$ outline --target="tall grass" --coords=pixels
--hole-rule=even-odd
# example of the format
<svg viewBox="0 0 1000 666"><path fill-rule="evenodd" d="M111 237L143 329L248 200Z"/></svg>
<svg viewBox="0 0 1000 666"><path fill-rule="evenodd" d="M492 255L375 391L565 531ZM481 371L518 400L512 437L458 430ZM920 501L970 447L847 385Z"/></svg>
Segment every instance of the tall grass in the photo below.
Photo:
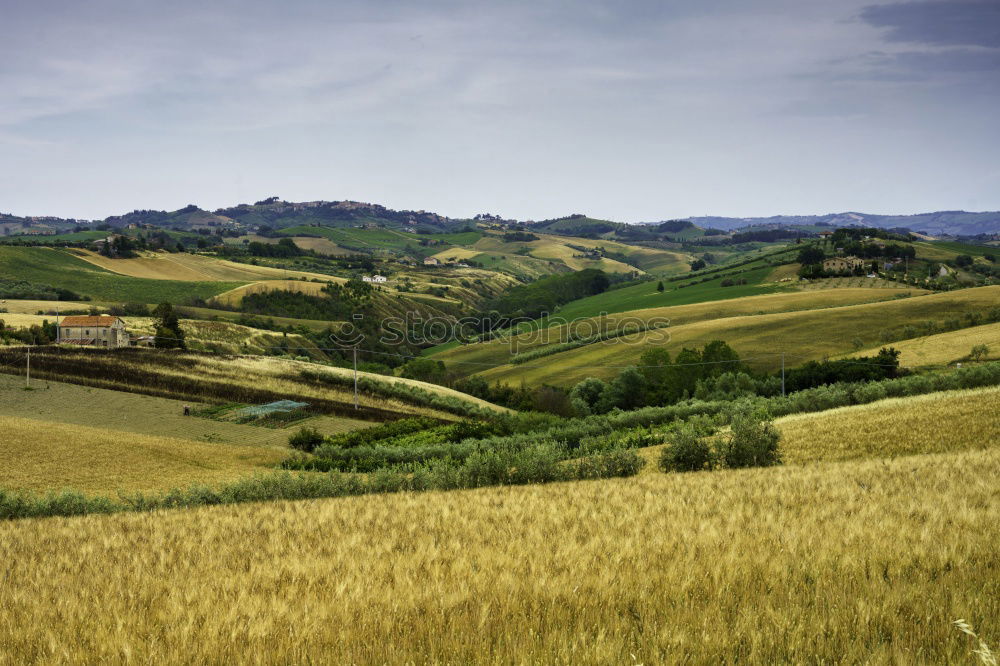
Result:
<svg viewBox="0 0 1000 666"><path fill-rule="evenodd" d="M4 583L0 587L0 654L11 663L490 663L657 664L661 663L964 664L976 658L951 621L966 617L992 646L1000 619L1000 508L996 500L1000 449L871 461L687 474L646 474L635 478L430 493L395 493L329 500L230 505L190 510L0 523Z"/></svg>

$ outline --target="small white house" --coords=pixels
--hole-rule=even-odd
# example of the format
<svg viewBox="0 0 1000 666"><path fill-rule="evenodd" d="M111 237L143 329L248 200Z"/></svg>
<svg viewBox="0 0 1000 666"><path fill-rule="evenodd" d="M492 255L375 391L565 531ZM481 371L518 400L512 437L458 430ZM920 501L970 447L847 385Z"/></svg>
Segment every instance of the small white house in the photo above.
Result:
<svg viewBox="0 0 1000 666"><path fill-rule="evenodd" d="M372 282L377 283L383 283L387 282L387 277L380 275L374 275L371 279Z"/></svg>
<svg viewBox="0 0 1000 666"><path fill-rule="evenodd" d="M363 276L362 279L363 282L369 283L373 282L373 278L369 276Z"/></svg>

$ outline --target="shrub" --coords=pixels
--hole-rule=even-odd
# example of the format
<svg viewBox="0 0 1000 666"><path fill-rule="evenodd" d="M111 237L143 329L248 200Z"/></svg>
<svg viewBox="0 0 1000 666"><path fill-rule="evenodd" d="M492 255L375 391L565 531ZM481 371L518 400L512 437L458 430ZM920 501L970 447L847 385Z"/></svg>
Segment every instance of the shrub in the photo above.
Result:
<svg viewBox="0 0 1000 666"><path fill-rule="evenodd" d="M690 426L684 426L677 429L670 441L663 449L659 462L660 469L665 472L683 472L710 469L713 465L712 452L708 443Z"/></svg>
<svg viewBox="0 0 1000 666"><path fill-rule="evenodd" d="M317 447L325 441L325 437L314 428L308 427L303 427L289 437L289 444L292 448L309 453L313 452Z"/></svg>
<svg viewBox="0 0 1000 666"><path fill-rule="evenodd" d="M781 435L766 415L753 410L747 405L733 413L731 424L731 433L724 439L719 442L718 450L719 462L728 468L735 468L776 465L782 461L778 445Z"/></svg>

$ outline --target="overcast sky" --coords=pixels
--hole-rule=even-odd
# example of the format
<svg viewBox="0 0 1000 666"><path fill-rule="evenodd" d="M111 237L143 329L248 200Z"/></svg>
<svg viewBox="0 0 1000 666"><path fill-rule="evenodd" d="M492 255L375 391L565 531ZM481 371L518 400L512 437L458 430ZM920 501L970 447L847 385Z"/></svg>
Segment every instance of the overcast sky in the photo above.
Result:
<svg viewBox="0 0 1000 666"><path fill-rule="evenodd" d="M176 209L192 202L208 209L275 196L289 200L351 199L463 217L485 211L530 220L579 212L623 222L700 215L746 216L838 212L909 213L943 209L1000 210L1000 0L952 0L871 4L871 0L533 0L521 2L429 0L287 1L0 0L0 212L97 218L138 208Z"/></svg>

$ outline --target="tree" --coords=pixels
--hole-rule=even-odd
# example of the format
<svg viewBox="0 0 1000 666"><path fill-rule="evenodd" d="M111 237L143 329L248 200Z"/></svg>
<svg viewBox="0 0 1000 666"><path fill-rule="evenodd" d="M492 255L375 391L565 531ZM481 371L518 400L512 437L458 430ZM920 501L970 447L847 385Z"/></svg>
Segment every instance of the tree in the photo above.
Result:
<svg viewBox="0 0 1000 666"><path fill-rule="evenodd" d="M966 268L972 266L973 262L973 258L969 255L957 255L954 260L955 265L962 268Z"/></svg>
<svg viewBox="0 0 1000 666"><path fill-rule="evenodd" d="M598 406L601 412L605 412L615 408L626 410L633 410L646 405L646 379L636 367L632 366L626 368L610 383L602 394Z"/></svg>
<svg viewBox="0 0 1000 666"><path fill-rule="evenodd" d="M825 259L825 254L822 249L814 245L810 245L803 248L799 251L796 261L804 266L821 263Z"/></svg>
<svg viewBox="0 0 1000 666"><path fill-rule="evenodd" d="M696 259L690 263L691 270L696 271L700 270L706 267L706 262L702 259Z"/></svg>
<svg viewBox="0 0 1000 666"><path fill-rule="evenodd" d="M302 427L295 433L289 437L289 445L295 449L311 453L321 444L325 441L325 438L317 429L309 427Z"/></svg>
<svg viewBox="0 0 1000 666"><path fill-rule="evenodd" d="M657 289L658 292L663 293L665 289L664 284L662 280L658 282Z"/></svg>
<svg viewBox="0 0 1000 666"><path fill-rule="evenodd" d="M445 380L446 370L444 363L427 358L415 358L410 360L400 368L400 376L405 378L440 384Z"/></svg>
<svg viewBox="0 0 1000 666"><path fill-rule="evenodd" d="M178 316L170 302L163 302L154 309L153 315L157 319L154 346L158 348L186 348L184 340L184 333L180 325Z"/></svg>
<svg viewBox="0 0 1000 666"><path fill-rule="evenodd" d="M970 358L975 361L982 361L989 355L990 349L986 344L978 344L973 346L970 353Z"/></svg>
<svg viewBox="0 0 1000 666"><path fill-rule="evenodd" d="M607 384L603 381L597 378L589 377L576 384L570 394L570 402L575 412L581 417L590 415L594 413L602 396L607 388Z"/></svg>

